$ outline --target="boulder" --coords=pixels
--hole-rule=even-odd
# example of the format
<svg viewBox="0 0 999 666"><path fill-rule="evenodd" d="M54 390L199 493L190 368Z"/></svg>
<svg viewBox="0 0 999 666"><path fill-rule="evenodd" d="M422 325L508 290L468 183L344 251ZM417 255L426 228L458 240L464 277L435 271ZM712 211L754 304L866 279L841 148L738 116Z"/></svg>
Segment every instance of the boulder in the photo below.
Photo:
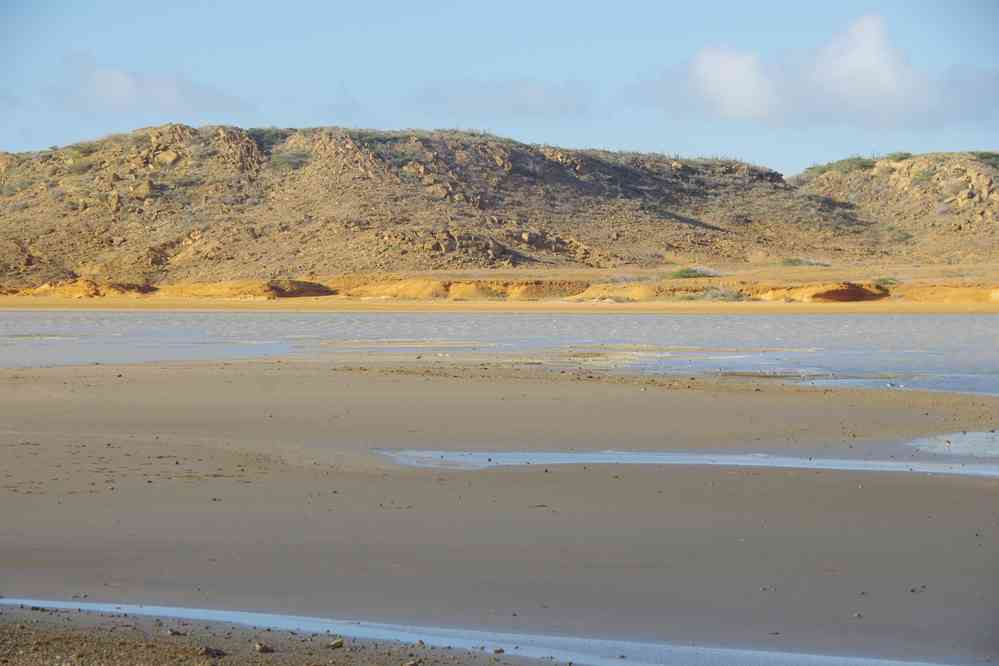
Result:
<svg viewBox="0 0 999 666"><path fill-rule="evenodd" d="M155 161L159 164L167 166L170 166L174 164L180 159L180 155L175 150L166 150L156 154Z"/></svg>

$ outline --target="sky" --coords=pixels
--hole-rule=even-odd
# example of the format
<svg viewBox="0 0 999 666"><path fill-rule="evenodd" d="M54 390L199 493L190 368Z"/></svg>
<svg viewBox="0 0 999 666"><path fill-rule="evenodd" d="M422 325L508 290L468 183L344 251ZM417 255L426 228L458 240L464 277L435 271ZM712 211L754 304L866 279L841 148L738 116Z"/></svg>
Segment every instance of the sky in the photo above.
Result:
<svg viewBox="0 0 999 666"><path fill-rule="evenodd" d="M0 151L36 150L168 122L266 127L348 126L385 129L452 128L482 130L531 143L738 158L793 174L816 162L898 151L999 150L999 0L782 2L547 0L464 1L266 2L188 2L0 0Z"/></svg>

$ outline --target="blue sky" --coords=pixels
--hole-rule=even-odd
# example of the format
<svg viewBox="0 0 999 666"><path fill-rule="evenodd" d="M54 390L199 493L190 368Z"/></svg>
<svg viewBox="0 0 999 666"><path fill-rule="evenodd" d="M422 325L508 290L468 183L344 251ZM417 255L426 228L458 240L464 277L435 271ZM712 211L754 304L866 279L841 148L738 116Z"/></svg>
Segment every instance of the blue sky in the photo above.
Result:
<svg viewBox="0 0 999 666"><path fill-rule="evenodd" d="M858 154L999 148L999 0L810 3L802 2L543 1L467 2L223 2L59 2L7 0L0 8L0 150L38 149L165 122L293 127L329 125L382 128L449 127L485 130L529 142L741 158L793 174L812 163Z"/></svg>

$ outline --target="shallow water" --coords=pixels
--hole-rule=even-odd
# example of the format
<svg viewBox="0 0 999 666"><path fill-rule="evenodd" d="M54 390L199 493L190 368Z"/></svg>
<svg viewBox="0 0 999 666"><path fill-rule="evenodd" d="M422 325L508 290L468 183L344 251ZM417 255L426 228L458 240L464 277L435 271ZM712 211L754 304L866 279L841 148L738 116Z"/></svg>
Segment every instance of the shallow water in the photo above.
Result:
<svg viewBox="0 0 999 666"><path fill-rule="evenodd" d="M400 465L415 467L477 470L495 467L575 465L585 464L600 465L611 464L636 465L686 465L843 471L932 474L999 478L999 464L980 463L849 459L842 458L799 457L758 453L743 454L648 451L545 452L408 450L378 450L380 454L387 456Z"/></svg>
<svg viewBox="0 0 999 666"><path fill-rule="evenodd" d="M479 349L495 353L551 353L572 362L650 372L683 373L758 373L790 376L818 383L844 383L892 388L915 388L999 394L999 315L665 315L398 313L104 312L9 312L0 312L0 367L182 360L216 360L289 354L334 354L342 351L440 353Z"/></svg>
<svg viewBox="0 0 999 666"><path fill-rule="evenodd" d="M987 432L968 432L952 433L917 439L908 443L909 446L924 452L942 455L982 458L999 458L999 432L992 430Z"/></svg>
<svg viewBox="0 0 999 666"><path fill-rule="evenodd" d="M331 633L365 640L390 640L413 643L421 640L433 647L450 647L476 650L483 646L489 651L500 647L509 655L597 666L619 665L623 663L645 666L675 664L698 666L742 665L747 666L915 666L915 662L778 652L683 646L661 643L623 641L537 635L499 633L459 629L422 627L251 612L139 605L0 598L0 606L34 606L43 608L146 616L226 623L252 627L320 634Z"/></svg>

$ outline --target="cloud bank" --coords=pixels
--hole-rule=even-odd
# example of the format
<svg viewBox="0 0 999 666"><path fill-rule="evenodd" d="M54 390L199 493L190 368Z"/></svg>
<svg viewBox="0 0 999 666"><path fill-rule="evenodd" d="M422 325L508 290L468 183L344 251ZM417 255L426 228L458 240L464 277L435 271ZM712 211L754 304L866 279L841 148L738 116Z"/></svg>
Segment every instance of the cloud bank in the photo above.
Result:
<svg viewBox="0 0 999 666"><path fill-rule="evenodd" d="M69 76L66 86L52 92L65 109L90 113L118 113L172 115L235 113L247 111L250 106L239 98L206 85L198 83L178 74L152 74L135 72L120 68L99 65L86 55L78 55L69 64Z"/></svg>
<svg viewBox="0 0 999 666"><path fill-rule="evenodd" d="M757 53L722 47L704 47L694 56L681 81L704 110L722 119L763 122L775 125L807 126L841 124L872 128L927 127L980 122L999 117L999 71L955 66L941 75L918 70L909 61L904 51L891 42L882 17L870 15L862 17L815 51L766 63Z"/></svg>

